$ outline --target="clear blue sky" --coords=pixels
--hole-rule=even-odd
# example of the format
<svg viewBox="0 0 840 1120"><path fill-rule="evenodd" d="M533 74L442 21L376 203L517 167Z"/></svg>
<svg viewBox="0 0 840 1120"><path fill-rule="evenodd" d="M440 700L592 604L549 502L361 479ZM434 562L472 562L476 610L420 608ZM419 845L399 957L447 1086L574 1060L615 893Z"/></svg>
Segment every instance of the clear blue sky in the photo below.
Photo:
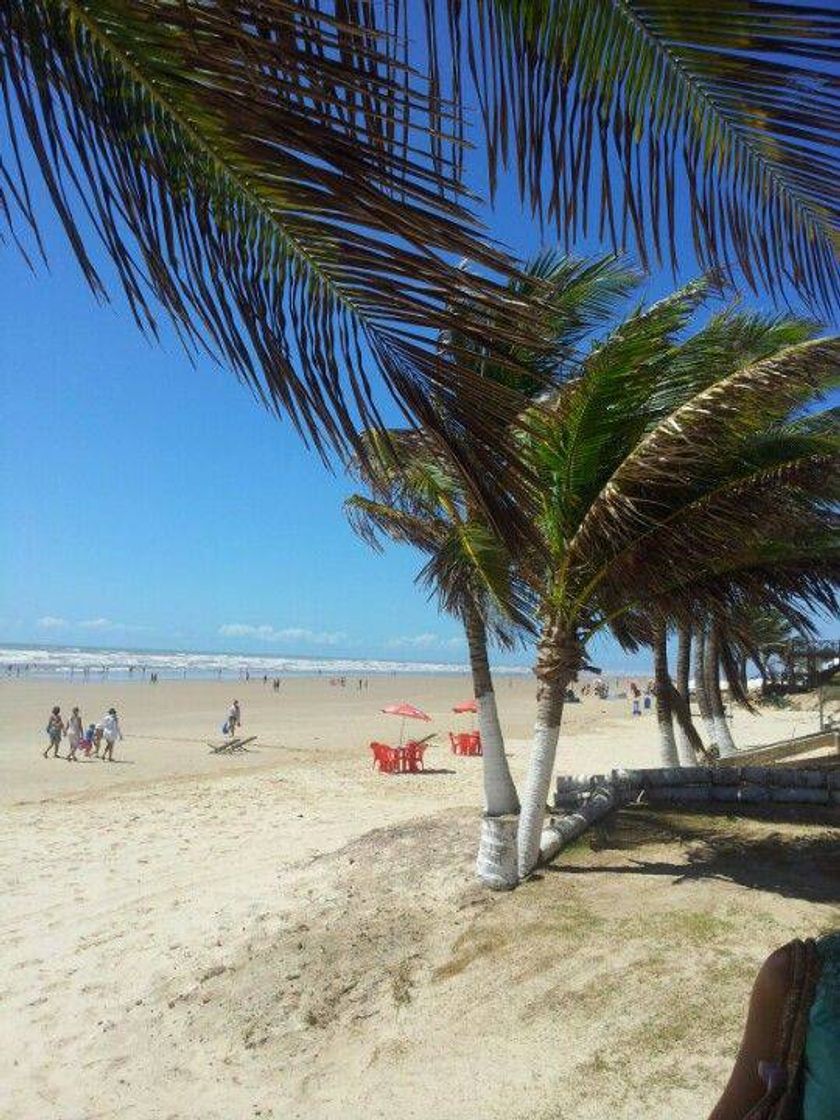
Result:
<svg viewBox="0 0 840 1120"><path fill-rule="evenodd" d="M331 476L288 426L271 419L233 378L204 359L194 369L170 331L158 348L139 335L119 294L104 308L92 299L45 199L40 209L51 268L33 275L13 248L2 246L3 298L0 302L0 373L3 425L0 441L0 641L462 661L466 652L456 623L438 614L412 582L421 559L406 548L391 548L383 558L372 553L347 528L340 505L353 486L342 476ZM547 243L508 191L489 220L493 229L523 257ZM592 653L605 667L645 666L647 658L628 662L614 645L606 641ZM652 299L673 287L671 273L652 276L645 292ZM680 280L696 272L686 229ZM497 658L498 663L525 663L529 653ZM578 253L599 248L592 243L576 246Z"/></svg>

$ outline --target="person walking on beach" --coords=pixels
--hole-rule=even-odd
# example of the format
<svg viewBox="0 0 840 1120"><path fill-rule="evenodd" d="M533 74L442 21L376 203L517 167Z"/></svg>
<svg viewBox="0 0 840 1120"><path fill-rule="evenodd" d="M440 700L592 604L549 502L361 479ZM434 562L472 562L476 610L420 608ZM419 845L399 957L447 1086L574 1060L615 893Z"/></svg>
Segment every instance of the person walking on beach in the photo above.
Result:
<svg viewBox="0 0 840 1120"><path fill-rule="evenodd" d="M59 705L52 708L46 728L46 732L49 740L47 748L43 753L45 758L49 757L49 753L51 749L54 751L54 757L59 757L59 746L62 736L65 732L65 726L61 717Z"/></svg>
<svg viewBox="0 0 840 1120"><path fill-rule="evenodd" d="M67 725L67 733L69 745L68 761L78 761L76 753L82 741L83 735L83 724L81 715L78 707L73 707L70 718Z"/></svg>
<svg viewBox="0 0 840 1120"><path fill-rule="evenodd" d="M102 760L114 761L113 756L113 749L116 741L123 738L115 708L111 708L103 719L101 724L105 746L102 753Z"/></svg>
<svg viewBox="0 0 840 1120"><path fill-rule="evenodd" d="M228 713L227 724L227 733L231 736L235 736L237 727L241 726L241 714L238 700L234 699Z"/></svg>

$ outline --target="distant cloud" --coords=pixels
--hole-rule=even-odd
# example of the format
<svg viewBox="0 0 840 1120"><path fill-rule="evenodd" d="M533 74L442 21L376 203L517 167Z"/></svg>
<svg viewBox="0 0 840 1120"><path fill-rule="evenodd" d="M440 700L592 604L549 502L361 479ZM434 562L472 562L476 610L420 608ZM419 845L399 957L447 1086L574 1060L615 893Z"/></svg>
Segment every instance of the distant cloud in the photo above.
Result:
<svg viewBox="0 0 840 1120"><path fill-rule="evenodd" d="M460 637L444 637L430 632L427 632L412 636L403 636L391 639L385 642L386 648L397 649L413 649L417 650L440 649L452 649L460 647L464 644L464 639Z"/></svg>
<svg viewBox="0 0 840 1120"><path fill-rule="evenodd" d="M316 631L305 627L295 627L277 628L268 624L254 625L238 623L230 623L219 626L219 634L224 637L233 638L252 638L269 643L296 642L310 645L333 646L346 641L347 635L343 632Z"/></svg>
<svg viewBox="0 0 840 1120"><path fill-rule="evenodd" d="M49 616L45 616L38 619L36 624L39 628L47 630L54 630L66 628L70 625L67 620L59 617Z"/></svg>
<svg viewBox="0 0 840 1120"><path fill-rule="evenodd" d="M46 616L37 620L36 624L40 629L49 630L78 629L97 632L121 631L126 632L137 632L148 630L149 626L117 622L104 617L100 617L84 620L71 621L63 618L51 616Z"/></svg>

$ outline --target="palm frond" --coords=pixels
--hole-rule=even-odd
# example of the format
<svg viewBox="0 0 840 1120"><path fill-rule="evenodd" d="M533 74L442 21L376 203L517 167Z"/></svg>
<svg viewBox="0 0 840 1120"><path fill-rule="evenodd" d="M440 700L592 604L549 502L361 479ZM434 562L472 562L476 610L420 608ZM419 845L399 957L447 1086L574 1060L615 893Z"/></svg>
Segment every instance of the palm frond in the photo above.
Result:
<svg viewBox="0 0 840 1120"><path fill-rule="evenodd" d="M569 563L590 551L594 538L610 541L617 552L625 541L637 539L640 524L655 525L679 494L686 501L720 476L721 466L743 447L743 441L785 415L808 396L828 386L840 373L840 338L814 340L786 348L773 355L716 380L654 425L612 472L591 504L569 545Z"/></svg>
<svg viewBox="0 0 840 1120"><path fill-rule="evenodd" d="M382 553L384 538L396 543L406 544L428 553L439 548L447 533L447 528L444 524L429 517L420 517L356 493L344 501L344 512L354 532L375 551Z"/></svg>
<svg viewBox="0 0 840 1120"><path fill-rule="evenodd" d="M459 187L460 129L435 84L392 55L406 28L395 23L397 8L336 0L248 0L242 3L159 0L12 0L0 6L0 73L6 128L0 151L0 211L19 241L38 236L38 217L27 185L26 141L86 280L102 299L108 285L90 243L97 239L140 327L156 335L161 307L189 349L205 351L230 368L274 412L284 414L324 457L355 447L357 429L381 426L375 385L383 384L404 410L471 467L476 495L509 536L527 528L524 514L494 486L490 464L499 435L494 410L515 417L520 405L503 385L489 390L471 370L441 351L436 336L453 325L492 354L496 337L506 356L514 345L535 345L528 309L510 293L511 262L484 242ZM471 257L481 272L465 274L449 262L451 253Z"/></svg>
<svg viewBox="0 0 840 1120"><path fill-rule="evenodd" d="M686 502L678 501L674 515L658 520L654 517L627 518L623 536L625 542L636 528L630 544L613 554L607 541L595 575L581 564L578 579L586 581L587 595L596 587L600 597L614 603L627 596L655 596L662 590L701 579L749 551L783 560L788 552L777 542L789 540L789 551L799 557L815 535L822 542L830 517L826 479L840 472L840 455L809 455L735 476L708 494Z"/></svg>
<svg viewBox="0 0 840 1120"><path fill-rule="evenodd" d="M637 442L651 421L649 398L672 363L678 337L701 305L717 290L714 277L697 279L649 307L640 307L590 350L581 363L578 377L558 387L549 403L551 414L529 449L547 509L546 524L558 529L567 543L604 483Z"/></svg>
<svg viewBox="0 0 840 1120"><path fill-rule="evenodd" d="M840 242L840 165L836 137L840 123L840 87L831 68L840 50L840 10L836 5L754 0L678 3L668 0L448 0L478 96L493 185L500 165L515 164L521 191L535 211L553 221L567 242L595 227L621 249L634 243L644 264L650 254L676 262L680 229L689 225L700 267L720 266L731 275L737 267L750 285L778 292L789 282L815 307L837 307L840 297L837 249ZM687 183L689 200L683 207L676 192L680 181Z"/></svg>

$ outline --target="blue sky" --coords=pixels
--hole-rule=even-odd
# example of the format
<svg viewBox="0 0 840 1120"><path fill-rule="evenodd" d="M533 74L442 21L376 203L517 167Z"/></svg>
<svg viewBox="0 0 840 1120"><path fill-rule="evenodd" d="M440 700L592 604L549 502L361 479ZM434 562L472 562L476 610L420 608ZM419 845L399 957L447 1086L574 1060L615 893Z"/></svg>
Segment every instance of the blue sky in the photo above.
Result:
<svg viewBox="0 0 840 1120"><path fill-rule="evenodd" d="M0 305L0 384L3 430L0 446L0 641L462 661L466 652L457 624L441 616L412 582L421 559L406 548L391 548L383 558L370 552L347 527L340 506L353 485L342 475L330 475L289 426L270 418L234 378L202 358L194 368L171 332L163 332L163 346L151 345L136 329L119 294L111 305L99 306L87 289L45 199L40 209L50 265L33 275L13 247L2 247L3 295ZM509 191L488 221L524 257L546 244ZM606 640L593 651L595 661L609 667L645 667L647 658L628 660ZM670 273L652 276L643 291L652 299L674 286ZM686 230L680 280L696 274ZM497 658L498 663L525 663L528 652ZM600 248L592 242L576 246L578 252Z"/></svg>

